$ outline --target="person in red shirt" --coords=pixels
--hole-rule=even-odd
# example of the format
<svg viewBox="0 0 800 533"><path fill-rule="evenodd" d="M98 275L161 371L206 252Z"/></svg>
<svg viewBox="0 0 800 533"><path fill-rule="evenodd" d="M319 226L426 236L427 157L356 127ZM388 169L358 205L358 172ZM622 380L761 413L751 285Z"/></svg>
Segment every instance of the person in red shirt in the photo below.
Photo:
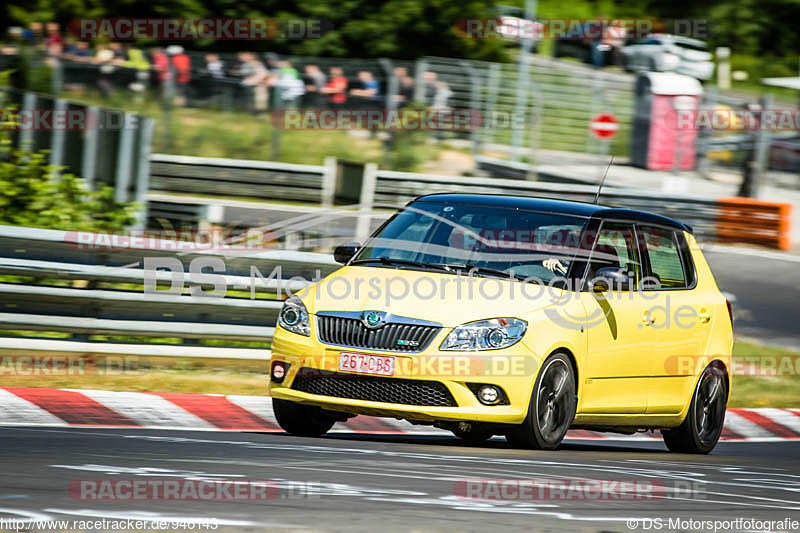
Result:
<svg viewBox="0 0 800 533"><path fill-rule="evenodd" d="M168 47L167 51L170 55L175 74L176 105L186 105L187 88L191 77L191 62L189 57L180 46L173 45Z"/></svg>
<svg viewBox="0 0 800 533"><path fill-rule="evenodd" d="M160 48L154 48L151 53L153 68L157 73L158 80L162 83L169 79L170 74L169 71L169 60L166 54L162 52Z"/></svg>
<svg viewBox="0 0 800 533"><path fill-rule="evenodd" d="M332 67L330 70L330 79L320 91L323 94L328 94L331 106L335 108L340 108L346 103L347 95L348 80L343 74L342 68L337 67Z"/></svg>

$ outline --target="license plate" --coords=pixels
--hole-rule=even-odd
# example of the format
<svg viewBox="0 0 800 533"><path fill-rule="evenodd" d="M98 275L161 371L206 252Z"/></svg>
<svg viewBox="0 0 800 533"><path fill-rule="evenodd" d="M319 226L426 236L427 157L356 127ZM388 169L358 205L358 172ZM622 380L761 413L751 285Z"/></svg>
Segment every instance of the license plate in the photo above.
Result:
<svg viewBox="0 0 800 533"><path fill-rule="evenodd" d="M339 370L344 371L357 373L390 376L394 376L395 361L395 357L360 353L344 352L339 353Z"/></svg>

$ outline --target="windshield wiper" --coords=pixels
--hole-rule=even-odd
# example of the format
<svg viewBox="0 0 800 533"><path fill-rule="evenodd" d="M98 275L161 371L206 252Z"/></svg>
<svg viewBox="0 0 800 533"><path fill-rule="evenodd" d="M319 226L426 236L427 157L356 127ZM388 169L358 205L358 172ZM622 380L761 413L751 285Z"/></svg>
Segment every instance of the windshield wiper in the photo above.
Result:
<svg viewBox="0 0 800 533"><path fill-rule="evenodd" d="M509 272L491 268L468 264L428 263L402 259L397 259L381 256L382 257L360 259L352 262L351 265L354 265L377 262L389 266L396 265L411 266L419 268L433 269L446 272L461 271L470 271L479 274L498 276L515 280L521 279Z"/></svg>
<svg viewBox="0 0 800 533"><path fill-rule="evenodd" d="M420 268L434 269L449 272L450 270L446 265L425 263L417 261L390 258L385 256L383 256L376 258L367 258L354 261L349 264L354 265L377 262L388 266L397 265L410 266Z"/></svg>
<svg viewBox="0 0 800 533"><path fill-rule="evenodd" d="M516 280L520 279L512 273L497 269L469 264L436 264L448 270L470 271L478 274L482 274L500 276Z"/></svg>

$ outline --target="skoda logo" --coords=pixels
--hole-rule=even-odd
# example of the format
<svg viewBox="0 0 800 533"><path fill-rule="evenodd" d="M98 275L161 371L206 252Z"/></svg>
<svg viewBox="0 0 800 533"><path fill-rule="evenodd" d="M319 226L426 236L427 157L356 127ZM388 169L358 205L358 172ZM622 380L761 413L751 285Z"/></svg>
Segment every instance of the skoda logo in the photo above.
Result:
<svg viewBox="0 0 800 533"><path fill-rule="evenodd" d="M366 311L362 313L362 322L367 328L371 329L375 329L381 327L385 322L386 313L377 311Z"/></svg>

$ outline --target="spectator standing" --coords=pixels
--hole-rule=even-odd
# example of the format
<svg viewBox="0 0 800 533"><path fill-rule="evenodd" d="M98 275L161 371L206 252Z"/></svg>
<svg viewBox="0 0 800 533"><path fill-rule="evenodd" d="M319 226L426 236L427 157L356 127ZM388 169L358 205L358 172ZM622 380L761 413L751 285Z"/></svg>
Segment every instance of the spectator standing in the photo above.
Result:
<svg viewBox="0 0 800 533"><path fill-rule="evenodd" d="M347 99L347 95L348 81L340 67L332 67L330 70L330 79L321 92L324 94L329 95L329 102L332 108L339 108L343 107Z"/></svg>
<svg viewBox="0 0 800 533"><path fill-rule="evenodd" d="M222 80L225 76L224 65L220 58L217 54L206 54L205 58L206 62L206 72L208 76L215 80Z"/></svg>
<svg viewBox="0 0 800 533"><path fill-rule="evenodd" d="M449 110L448 102L449 98L454 94L447 83L443 81L437 81L435 86L436 90L431 107L435 110Z"/></svg>
<svg viewBox="0 0 800 533"><path fill-rule="evenodd" d="M353 89L350 91L351 95L369 100L378 100L380 97L380 87L378 82L374 78L371 72L367 71L360 71L358 75L361 85L361 89Z"/></svg>
<svg viewBox="0 0 800 533"><path fill-rule="evenodd" d="M242 78L241 85L252 89L253 109L256 111L266 111L268 104L268 92L269 72L253 52L239 52L238 57L240 63L238 74Z"/></svg>
<svg viewBox="0 0 800 533"><path fill-rule="evenodd" d="M423 73L424 95L424 104L427 106L431 106L433 102L434 97L437 91L436 85L438 81L437 74L431 71L427 71Z"/></svg>
<svg viewBox="0 0 800 533"><path fill-rule="evenodd" d="M176 100L176 104L181 106L186 104L187 96L187 91L191 77L191 61L189 57L181 46L174 45L167 48L168 53L171 57L172 64L175 70L176 92L177 96Z"/></svg>
<svg viewBox="0 0 800 533"><path fill-rule="evenodd" d="M406 67L396 67L394 70L394 75L397 80L398 89L395 95L395 99L398 104L398 107L402 107L408 105L413 101L414 95L414 79L409 75Z"/></svg>
<svg viewBox="0 0 800 533"><path fill-rule="evenodd" d="M72 37L68 36L65 40L65 44L62 55L63 58L71 61L82 62L87 62L91 60L91 53L89 49L89 43L85 41L75 41Z"/></svg>
<svg viewBox="0 0 800 533"><path fill-rule="evenodd" d="M47 44L62 43L63 39L61 35L58 23L54 22L49 22L46 24L47 38Z"/></svg>
<svg viewBox="0 0 800 533"><path fill-rule="evenodd" d="M305 103L309 106L318 108L322 106L322 98L323 90L326 85L327 79L325 75L317 65L309 64L304 67L305 74L304 79L306 94Z"/></svg>
<svg viewBox="0 0 800 533"><path fill-rule="evenodd" d="M278 88L282 108L289 108L296 107L298 100L305 92L304 84L297 71L288 60L278 62L279 72L275 84Z"/></svg>
<svg viewBox="0 0 800 533"><path fill-rule="evenodd" d="M98 64L99 74L97 85L103 98L110 96L112 89L111 77L115 69L114 63L115 53L107 43L97 45L94 59L94 63Z"/></svg>

